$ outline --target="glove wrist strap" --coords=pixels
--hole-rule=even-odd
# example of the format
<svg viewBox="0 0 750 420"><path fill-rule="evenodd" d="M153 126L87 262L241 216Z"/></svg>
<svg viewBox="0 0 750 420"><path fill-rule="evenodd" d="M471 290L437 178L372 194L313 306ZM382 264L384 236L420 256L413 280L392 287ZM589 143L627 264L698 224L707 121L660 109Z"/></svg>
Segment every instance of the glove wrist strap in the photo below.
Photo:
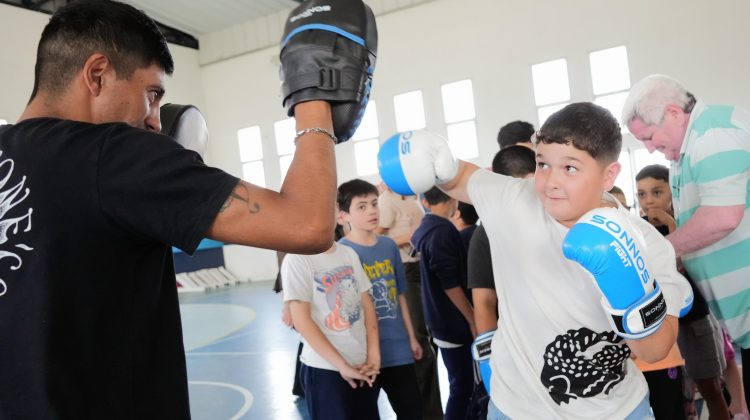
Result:
<svg viewBox="0 0 750 420"><path fill-rule="evenodd" d="M655 332L664 321L667 314L667 305L661 290L658 284L654 283L655 287L653 291L645 295L640 299L624 310L613 309L603 297L602 303L606 311L610 314L609 321L615 332L620 336L626 339L641 339L650 335Z"/></svg>

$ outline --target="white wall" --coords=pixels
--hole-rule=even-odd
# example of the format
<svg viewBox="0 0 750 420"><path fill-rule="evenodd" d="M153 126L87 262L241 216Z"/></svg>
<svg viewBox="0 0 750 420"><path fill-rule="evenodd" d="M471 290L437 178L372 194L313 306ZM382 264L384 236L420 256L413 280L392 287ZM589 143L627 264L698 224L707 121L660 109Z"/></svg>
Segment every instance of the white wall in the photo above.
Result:
<svg viewBox="0 0 750 420"><path fill-rule="evenodd" d="M488 165L497 149L495 139L498 127L516 118L537 122L530 69L532 64L563 57L568 60L572 101L593 100L588 60L589 52L624 44L628 48L632 82L654 72L669 74L683 81L695 94L709 102L726 102L750 108L750 85L747 74L750 69L750 27L746 21L750 13L750 2L743 0L717 0L709 2L694 0L567 0L437 0L377 17L381 40L372 98L377 101L381 140L395 132L392 95L420 88L424 94L428 129L445 134L440 97L440 84L471 77L475 95L480 156L477 163ZM167 101L196 103L206 115L211 133L208 162L240 177L236 129L258 124L262 130L268 187L278 188L280 180L273 134L273 122L286 117L280 103L276 47L198 67L197 52L172 46L177 63L175 76L169 81ZM0 100L0 118L16 119L31 90L35 46L47 16L0 4L0 80L6 81ZM271 251L234 247L228 253L228 267L244 278L267 279L275 274L276 260ZM339 181L356 177L351 142L337 147ZM238 36L237 32L227 31L222 36Z"/></svg>
<svg viewBox="0 0 750 420"><path fill-rule="evenodd" d="M523 119L537 123L530 69L532 64L563 57L568 59L572 101L593 100L588 60L589 52L624 44L628 47L632 82L648 74L658 72L675 76L706 101L720 101L750 107L750 86L747 75L750 68L750 50L745 43L750 37L750 28L745 21L750 14L750 3L743 0L721 0L710 2L666 0L655 2L643 0L583 0L559 1L439 0L378 17L380 37L379 54L372 97L377 101L382 140L395 131L392 103L392 95L419 88L424 92L428 129L445 134L440 97L440 84L466 78L473 79L480 141L480 163L488 164L497 149L495 138L498 128L510 120ZM280 105L275 48L270 48L203 67L203 78L213 139L211 148L216 164L238 176L240 172L235 130L252 125L261 125L268 182L271 187L278 187L278 167L273 140L273 122L285 117ZM340 153L340 180L356 176L348 153Z"/></svg>

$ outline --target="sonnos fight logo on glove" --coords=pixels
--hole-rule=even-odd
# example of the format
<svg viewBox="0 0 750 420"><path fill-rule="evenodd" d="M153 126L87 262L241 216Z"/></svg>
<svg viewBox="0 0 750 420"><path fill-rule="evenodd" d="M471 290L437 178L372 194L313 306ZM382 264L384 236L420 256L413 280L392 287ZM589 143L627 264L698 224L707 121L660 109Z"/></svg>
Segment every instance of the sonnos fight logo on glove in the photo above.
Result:
<svg viewBox="0 0 750 420"><path fill-rule="evenodd" d="M320 6L315 6L310 8L299 14L293 16L288 20L291 22L295 22L296 20L309 17L313 15L313 13L327 12L331 12L331 5L322 5Z"/></svg>
<svg viewBox="0 0 750 420"><path fill-rule="evenodd" d="M647 284L650 280L650 276L640 250L636 246L635 239L619 224L613 220L607 218L603 215L599 214L594 214L589 222L603 226L612 233L615 237L609 245L619 256L625 268L635 265L643 284Z"/></svg>

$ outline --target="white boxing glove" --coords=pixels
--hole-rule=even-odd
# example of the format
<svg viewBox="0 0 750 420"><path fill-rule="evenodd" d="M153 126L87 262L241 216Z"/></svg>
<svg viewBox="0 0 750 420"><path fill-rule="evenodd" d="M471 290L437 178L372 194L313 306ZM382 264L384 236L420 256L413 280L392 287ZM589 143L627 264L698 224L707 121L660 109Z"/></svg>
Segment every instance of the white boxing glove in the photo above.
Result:
<svg viewBox="0 0 750 420"><path fill-rule="evenodd" d="M207 144L209 136L207 125L202 114L194 105L165 104L160 109L162 128L160 132L173 138L186 149L192 150L204 157L207 148Z"/></svg>
<svg viewBox="0 0 750 420"><path fill-rule="evenodd" d="M437 184L447 183L455 178L458 172L458 160L454 157L446 140L439 136L424 130L418 130L394 135L385 141L380 147L378 155L378 165L381 178L393 191L401 195L415 195L425 192Z"/></svg>

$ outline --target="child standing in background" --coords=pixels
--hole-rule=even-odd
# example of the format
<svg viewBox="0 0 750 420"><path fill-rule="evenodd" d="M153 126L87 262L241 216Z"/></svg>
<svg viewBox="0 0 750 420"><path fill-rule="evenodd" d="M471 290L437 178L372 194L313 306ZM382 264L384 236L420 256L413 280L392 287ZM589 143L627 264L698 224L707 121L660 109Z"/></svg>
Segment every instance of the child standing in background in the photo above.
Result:
<svg viewBox="0 0 750 420"><path fill-rule="evenodd" d="M422 357L422 349L415 336L405 295L405 276L398 246L391 238L375 234L379 221L378 196L377 187L363 180L356 179L342 184L338 189L337 200L340 220L349 225L350 230L339 243L351 247L358 255L365 272L372 286L370 292L377 314L381 354L380 373L375 385L375 389L384 389L394 411L400 420L422 419L423 415L420 390L417 383L415 361Z"/></svg>

